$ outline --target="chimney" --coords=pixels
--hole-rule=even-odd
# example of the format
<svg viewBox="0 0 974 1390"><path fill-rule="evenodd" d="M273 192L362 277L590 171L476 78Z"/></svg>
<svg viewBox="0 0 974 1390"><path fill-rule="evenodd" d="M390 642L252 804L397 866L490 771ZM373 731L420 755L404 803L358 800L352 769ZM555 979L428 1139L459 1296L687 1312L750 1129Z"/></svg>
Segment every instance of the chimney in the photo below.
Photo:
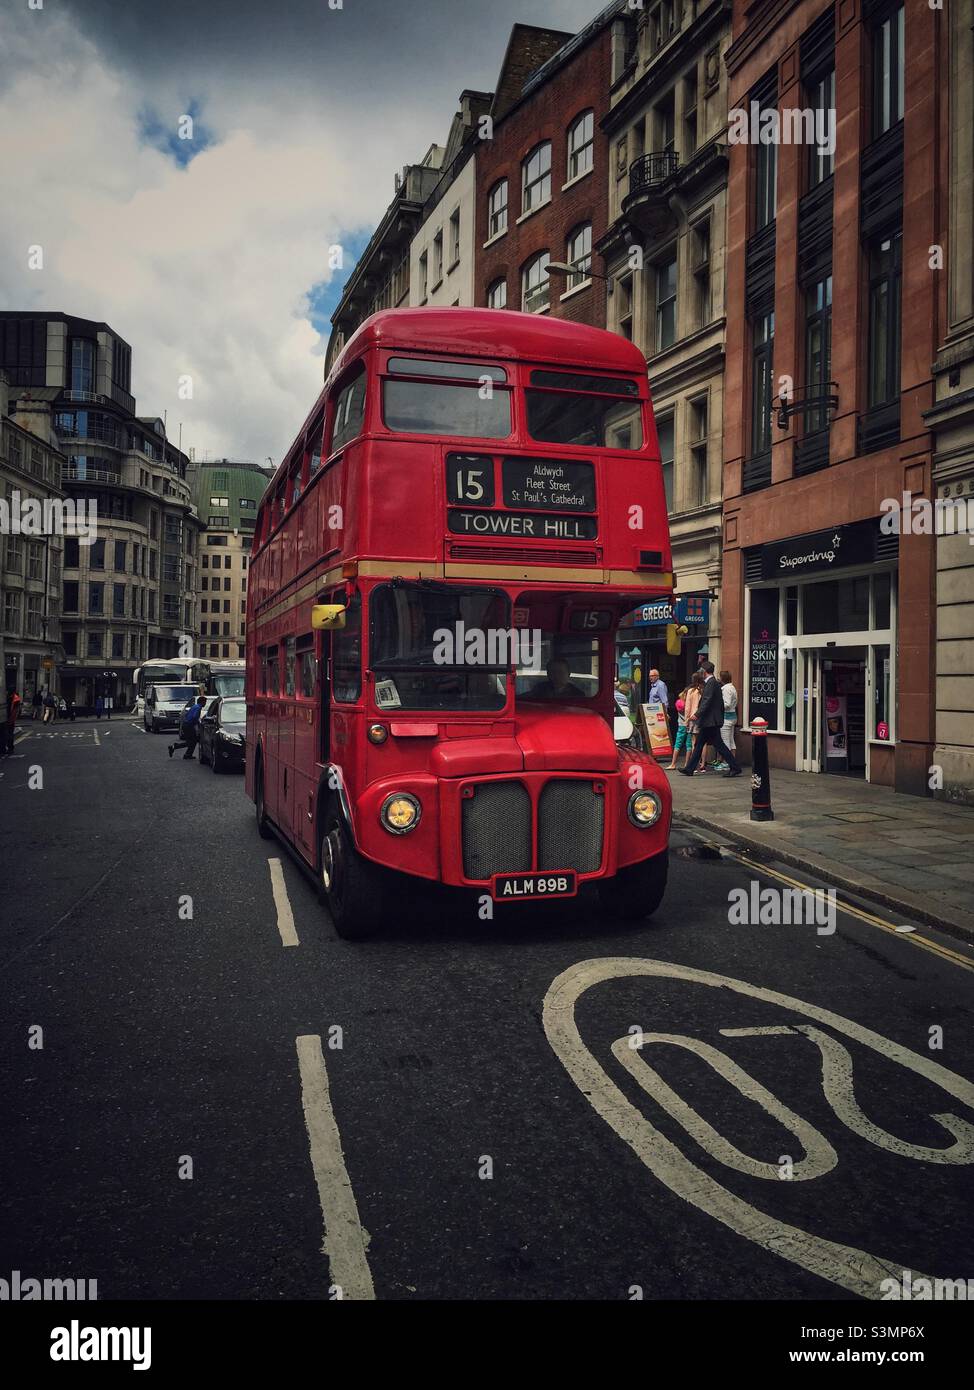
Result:
<svg viewBox="0 0 974 1390"><path fill-rule="evenodd" d="M26 392L17 398L11 413L15 423L47 444L57 446L57 442L54 436L51 403L47 400L35 400Z"/></svg>

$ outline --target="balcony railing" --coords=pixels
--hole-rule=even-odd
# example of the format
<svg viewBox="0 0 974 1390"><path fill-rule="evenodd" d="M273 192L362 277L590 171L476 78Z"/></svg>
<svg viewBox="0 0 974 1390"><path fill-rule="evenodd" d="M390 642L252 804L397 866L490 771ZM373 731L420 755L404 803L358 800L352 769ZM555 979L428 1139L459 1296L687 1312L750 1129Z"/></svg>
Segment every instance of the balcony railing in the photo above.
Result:
<svg viewBox="0 0 974 1390"><path fill-rule="evenodd" d="M111 483L120 484L122 480L121 475L118 471L93 467L79 467L75 465L62 465L61 472L62 481L77 481Z"/></svg>
<svg viewBox="0 0 974 1390"><path fill-rule="evenodd" d="M664 182L676 172L679 166L679 156L676 151L666 151L643 155L631 164L629 172L629 195L651 190Z"/></svg>

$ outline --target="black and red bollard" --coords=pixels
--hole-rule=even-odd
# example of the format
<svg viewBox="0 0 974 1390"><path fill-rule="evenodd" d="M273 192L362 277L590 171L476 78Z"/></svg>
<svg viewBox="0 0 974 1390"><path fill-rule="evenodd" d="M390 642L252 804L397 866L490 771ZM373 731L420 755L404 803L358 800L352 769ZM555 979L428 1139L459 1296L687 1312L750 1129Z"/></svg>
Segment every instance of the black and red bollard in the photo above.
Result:
<svg viewBox="0 0 974 1390"><path fill-rule="evenodd" d="M751 720L750 725L752 736L752 807L749 818L753 821L770 821L775 818L771 803L770 776L767 737L767 721L759 717Z"/></svg>

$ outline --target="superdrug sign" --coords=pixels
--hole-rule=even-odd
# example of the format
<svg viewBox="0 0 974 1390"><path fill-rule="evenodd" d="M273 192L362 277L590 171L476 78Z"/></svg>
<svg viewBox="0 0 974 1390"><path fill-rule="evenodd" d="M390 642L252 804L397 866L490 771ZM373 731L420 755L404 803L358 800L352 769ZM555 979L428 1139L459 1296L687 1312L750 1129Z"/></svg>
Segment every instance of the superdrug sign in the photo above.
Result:
<svg viewBox="0 0 974 1390"><path fill-rule="evenodd" d="M880 535L878 519L872 519L766 544L761 549L761 576L763 580L790 579L796 576L873 563L877 559L876 546Z"/></svg>

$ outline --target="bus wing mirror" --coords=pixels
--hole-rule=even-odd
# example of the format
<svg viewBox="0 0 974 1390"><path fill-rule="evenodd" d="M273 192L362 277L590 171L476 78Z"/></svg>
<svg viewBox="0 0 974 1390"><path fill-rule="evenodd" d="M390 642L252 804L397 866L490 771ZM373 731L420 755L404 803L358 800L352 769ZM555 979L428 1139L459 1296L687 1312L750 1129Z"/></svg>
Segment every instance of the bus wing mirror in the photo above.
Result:
<svg viewBox="0 0 974 1390"><path fill-rule="evenodd" d="M317 604L312 607L311 624L314 630L327 629L331 630L344 628L346 609L344 605L338 604Z"/></svg>

